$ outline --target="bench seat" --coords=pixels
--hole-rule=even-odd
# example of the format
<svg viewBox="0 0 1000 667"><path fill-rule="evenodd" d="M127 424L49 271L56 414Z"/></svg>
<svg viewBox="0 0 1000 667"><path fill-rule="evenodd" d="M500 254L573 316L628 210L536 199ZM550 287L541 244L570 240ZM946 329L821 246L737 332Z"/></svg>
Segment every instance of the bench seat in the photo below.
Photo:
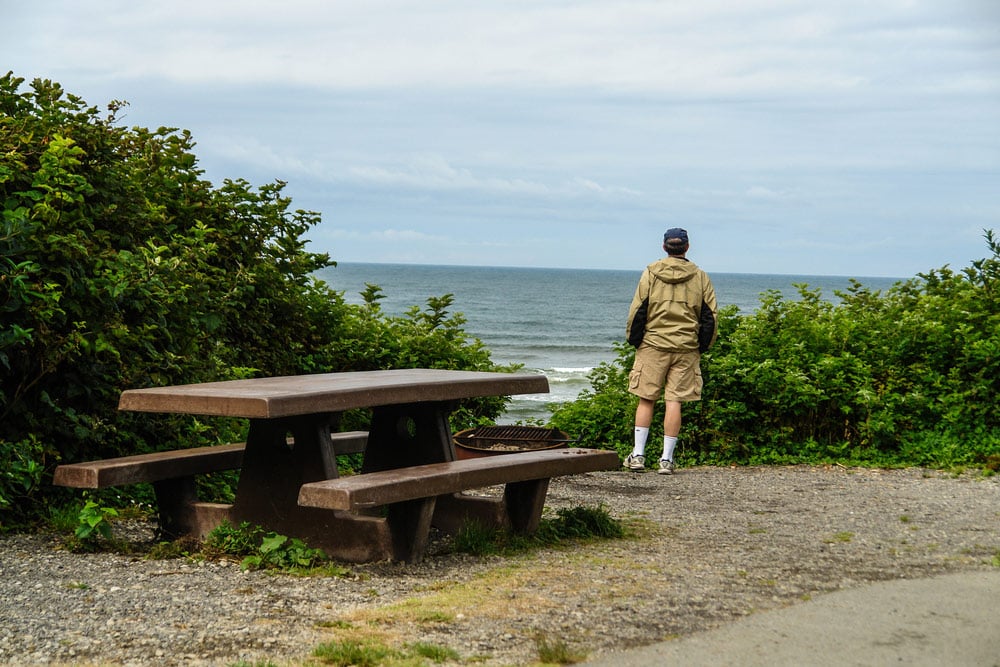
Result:
<svg viewBox="0 0 1000 667"><path fill-rule="evenodd" d="M231 444L143 454L71 464L60 465L55 470L53 484L76 488L95 489L149 482L234 469L241 467L245 443Z"/></svg>
<svg viewBox="0 0 1000 667"><path fill-rule="evenodd" d="M246 443L228 444L142 454L101 460L60 465L55 469L53 483L58 486L88 489L98 489L142 483L152 483L157 501L161 529L166 535L174 536L201 531L191 524L191 510L194 505L212 505L208 503L198 503L195 475L239 469L242 464ZM350 431L331 434L335 455L359 453L364 451L368 435L366 431Z"/></svg>
<svg viewBox="0 0 1000 667"><path fill-rule="evenodd" d="M397 559L415 562L420 560L429 538L431 524L452 533L468 520L477 520L527 534L538 528L550 477L555 477L618 468L620 461L616 452L581 448L567 448L508 454L422 465L342 477L304 484L300 489L298 501L300 506L347 511L363 511L382 506L387 507L386 516L394 542L393 551ZM454 495L464 491L504 484L504 497L500 500Z"/></svg>

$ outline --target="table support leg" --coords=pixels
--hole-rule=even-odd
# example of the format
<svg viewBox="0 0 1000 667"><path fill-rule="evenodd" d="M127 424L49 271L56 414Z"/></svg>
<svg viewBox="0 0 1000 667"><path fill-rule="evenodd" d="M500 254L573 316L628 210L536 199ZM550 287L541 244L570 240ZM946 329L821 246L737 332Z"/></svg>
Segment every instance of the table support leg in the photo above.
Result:
<svg viewBox="0 0 1000 667"><path fill-rule="evenodd" d="M202 540L216 527L229 518L230 505L204 502L198 500L196 479L192 476L167 479L152 482L157 503L160 532L164 538L175 539L184 536L189 536Z"/></svg>
<svg viewBox="0 0 1000 667"><path fill-rule="evenodd" d="M539 526L549 483L549 479L540 479L520 482L513 482L506 484L504 494L505 503L510 524L513 531L522 534L529 534L535 532Z"/></svg>
<svg viewBox="0 0 1000 667"><path fill-rule="evenodd" d="M429 533L435 506L435 498L431 497L389 505L387 509L387 520L393 539L393 559L413 563L419 563L422 559L429 540Z"/></svg>
<svg viewBox="0 0 1000 667"><path fill-rule="evenodd" d="M193 476L168 479L152 482L157 505L160 530L164 537L172 539L187 534L197 532L193 525L190 508L198 500L196 482Z"/></svg>
<svg viewBox="0 0 1000 667"><path fill-rule="evenodd" d="M329 417L324 415L315 415L308 418L281 420L251 420L234 507L234 516L262 525L278 525L298 512L298 492L303 484L337 476L336 459L329 433ZM288 435L292 435L292 444L288 443Z"/></svg>
<svg viewBox="0 0 1000 667"><path fill-rule="evenodd" d="M374 408L362 470L364 473L423 464L456 460L448 417L454 406L453 402L394 405Z"/></svg>
<svg viewBox="0 0 1000 667"><path fill-rule="evenodd" d="M302 539L311 546L322 549L331 557L351 562L365 562L393 558L393 537L385 518L357 516L339 512L298 506L298 494L302 484L337 477L336 458L329 431L330 415L312 415L284 420L251 420L236 497L229 518L234 523L246 522L285 535ZM288 444L289 433L292 437L292 444Z"/></svg>

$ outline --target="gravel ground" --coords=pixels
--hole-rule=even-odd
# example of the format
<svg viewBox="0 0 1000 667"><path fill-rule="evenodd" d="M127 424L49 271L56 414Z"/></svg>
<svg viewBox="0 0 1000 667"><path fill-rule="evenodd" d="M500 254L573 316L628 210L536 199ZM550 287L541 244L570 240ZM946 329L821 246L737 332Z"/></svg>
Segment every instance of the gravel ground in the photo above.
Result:
<svg viewBox="0 0 1000 667"><path fill-rule="evenodd" d="M882 580L995 568L1000 557L1000 477L984 478L974 473L955 475L915 469L893 471L798 466L681 469L675 476L609 471L552 480L547 508L601 505L630 526L635 536L505 558L477 558L447 553L447 540L435 541L426 561L418 565L380 563L351 567L349 577L306 578L241 571L237 564L145 559L140 555L74 554L61 550L59 537L17 534L0 538L0 660L3 664L160 665L306 664L315 646L347 637L369 636L396 647L419 641L449 647L461 657L458 664L525 665L538 661L538 642L565 647L570 654L593 657L713 628L753 612L799 604L822 593ZM153 534L150 525L125 524L117 528L141 551Z"/></svg>

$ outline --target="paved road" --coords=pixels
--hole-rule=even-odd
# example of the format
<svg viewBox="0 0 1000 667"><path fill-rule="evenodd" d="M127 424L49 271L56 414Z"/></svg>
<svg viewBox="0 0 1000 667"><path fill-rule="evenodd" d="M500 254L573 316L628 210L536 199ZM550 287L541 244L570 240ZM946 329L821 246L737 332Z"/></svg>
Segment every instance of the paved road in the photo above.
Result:
<svg viewBox="0 0 1000 667"><path fill-rule="evenodd" d="M679 665L686 667L716 666L764 667L826 665L877 666L893 665L962 667L969 666L1000 667L1000 569L939 576L931 579L886 581L860 588L820 595L808 602L773 611L753 614L724 627L676 640L611 654L587 664L593 667L637 667Z"/></svg>

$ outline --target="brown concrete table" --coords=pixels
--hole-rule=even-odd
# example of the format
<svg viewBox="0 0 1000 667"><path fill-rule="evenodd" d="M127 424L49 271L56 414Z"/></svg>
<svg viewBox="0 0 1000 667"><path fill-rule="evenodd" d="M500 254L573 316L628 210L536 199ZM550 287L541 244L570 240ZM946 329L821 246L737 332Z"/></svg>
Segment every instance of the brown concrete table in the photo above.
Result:
<svg viewBox="0 0 1000 667"><path fill-rule="evenodd" d="M329 428L345 410L371 408L372 418L362 469L365 473L450 461L456 458L448 417L461 399L548 392L548 380L540 375L424 369L405 369L262 378L131 390L123 392L118 407L122 410L249 418L249 430L234 505L192 503L193 520L203 534L226 518L235 524L245 521L285 535L299 537L343 560L364 561L393 557L384 518L299 506L298 497L302 485L339 476ZM440 512L458 512L456 503L441 504Z"/></svg>

